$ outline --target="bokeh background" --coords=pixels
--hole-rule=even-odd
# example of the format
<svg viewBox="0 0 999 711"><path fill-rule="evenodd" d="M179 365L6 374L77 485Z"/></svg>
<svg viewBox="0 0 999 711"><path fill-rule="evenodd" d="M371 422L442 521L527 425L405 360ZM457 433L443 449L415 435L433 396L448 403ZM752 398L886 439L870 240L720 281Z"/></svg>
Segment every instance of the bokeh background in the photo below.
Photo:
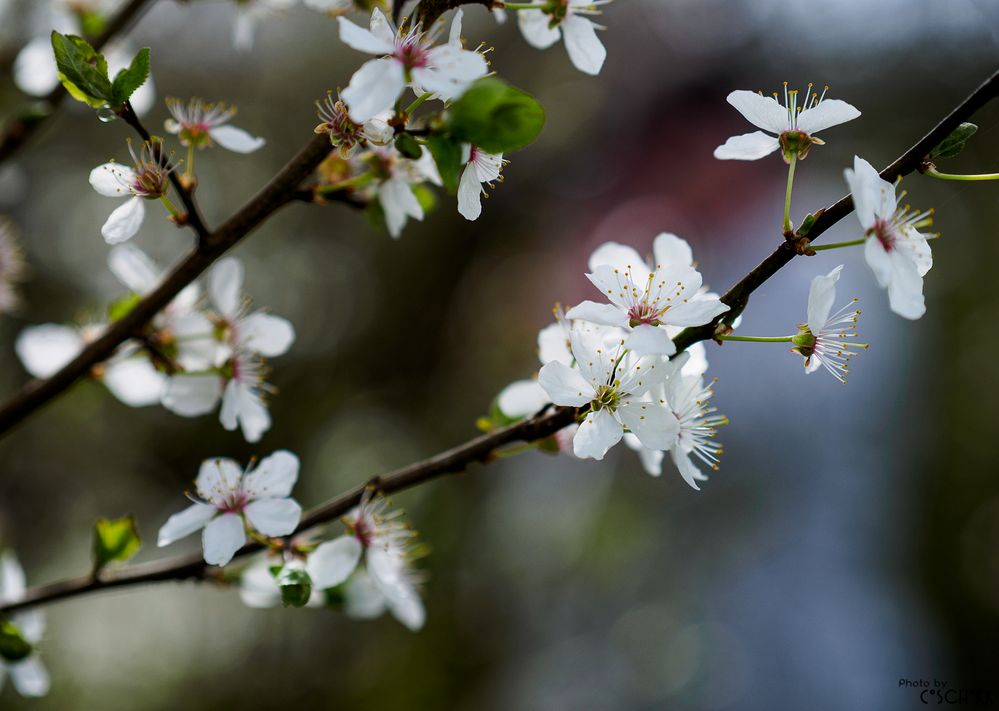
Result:
<svg viewBox="0 0 999 711"><path fill-rule="evenodd" d="M783 345L731 343L708 348L718 407L730 417L721 472L695 493L672 471L655 480L620 446L601 464L531 453L395 496L429 544L426 629L414 635L390 618L358 623L330 610L248 610L234 591L189 583L121 591L52 605L42 651L53 676L52 693L43 700L24 700L4 688L0 707L16 709L486 709L908 709L919 705L918 691L899 689L899 678L944 680L952 687L990 689L998 699L999 587L999 378L995 265L999 259L999 185L956 184L914 176L905 181L913 205L937 208L935 265L926 282L928 314L915 324L893 316L856 249L796 261L757 292L742 322L745 334L783 334L803 319L809 279L844 262L839 298L861 298L861 333L870 344L843 387L822 372L808 377ZM544 103L549 122L536 144L514 156L478 223L463 221L446 195L435 212L394 242L348 208L295 206L281 212L238 248L255 302L293 320L299 336L292 352L274 362L273 428L256 447L223 430L214 416L183 420L158 407L130 410L93 382L81 384L0 442L0 529L36 584L87 570L93 518L135 513L146 542L139 561L197 547L197 536L158 552L155 534L207 456L249 457L288 447L303 459L296 498L308 507L378 473L461 443L502 386L536 369L534 338L556 301L569 304L594 296L583 276L589 251L609 239L649 252L654 234L668 229L689 239L708 284L723 291L778 241L785 168L777 157L753 163L715 162L710 152L729 135L751 130L723 98L733 89L821 83L863 110L861 119L829 131L798 172L793 216L829 204L846 191L842 173L856 152L881 167L909 146L996 67L999 8L992 0L822 0L619 0L605 9L607 64L597 79L574 71L561 46L539 53L480 7L467 8L465 37L494 45L493 68ZM235 209L308 139L315 120L311 102L347 80L364 57L339 43L334 21L301 7L261 23L254 52L240 55L230 45L233 3L159 1L128 36L132 46L152 46L157 95L225 99L240 106L237 124L269 139L266 148L249 158L218 150L199 156L200 202L213 225ZM21 313L0 319L0 392L11 393L27 379L11 345L24 325L96 315L122 291L108 271L99 227L114 205L86 184L91 167L125 153L126 128L68 105L4 175L0 208L19 225L32 272ZM974 118L981 128L968 150L945 167L953 172L999 171L999 103ZM0 58L45 29L33 1L4 3ZM166 265L189 248L189 234L150 218L136 241ZM0 105L9 114L27 103L4 71ZM852 215L822 238L835 242L860 236ZM159 127L167 116L161 100L146 121Z"/></svg>

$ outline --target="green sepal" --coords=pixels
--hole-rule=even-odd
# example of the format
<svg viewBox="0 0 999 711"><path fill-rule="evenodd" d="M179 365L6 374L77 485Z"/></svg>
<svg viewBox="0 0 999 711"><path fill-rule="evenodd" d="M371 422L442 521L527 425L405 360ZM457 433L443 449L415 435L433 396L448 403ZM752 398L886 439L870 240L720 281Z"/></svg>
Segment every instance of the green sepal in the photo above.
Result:
<svg viewBox="0 0 999 711"><path fill-rule="evenodd" d="M395 146L401 155L412 160L417 160L422 157L422 148L418 141L411 135L407 133L399 133L395 139Z"/></svg>
<svg viewBox="0 0 999 711"><path fill-rule="evenodd" d="M135 554L141 547L141 541L134 516L127 515L118 519L98 518L95 524L93 544L94 570L99 571L112 562L125 562Z"/></svg>
<svg viewBox="0 0 999 711"><path fill-rule="evenodd" d="M33 648L31 644L25 640L19 628L14 623L9 620L0 620L0 658L7 662L17 662L22 660L29 656L32 652Z"/></svg>
<svg viewBox="0 0 999 711"><path fill-rule="evenodd" d="M308 603L312 592L312 581L307 571L301 567L286 565L276 577L276 582L280 589L283 607L303 607Z"/></svg>

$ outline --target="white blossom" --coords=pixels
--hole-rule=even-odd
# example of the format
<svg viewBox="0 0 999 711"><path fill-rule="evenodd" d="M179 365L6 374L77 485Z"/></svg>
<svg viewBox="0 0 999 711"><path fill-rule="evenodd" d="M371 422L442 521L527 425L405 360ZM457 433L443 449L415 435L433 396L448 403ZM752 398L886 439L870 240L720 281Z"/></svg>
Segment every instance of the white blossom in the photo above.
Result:
<svg viewBox="0 0 999 711"><path fill-rule="evenodd" d="M789 162L791 155L804 159L812 145L822 145L823 141L815 136L817 132L854 119L862 115L855 107L841 100L825 98L827 87L818 95L809 84L803 101L799 105L797 89L789 91L785 82L783 104L779 103L777 92L771 98L749 90L735 90L728 95L727 101L751 123L763 130L731 137L713 152L716 159L755 160L766 156L779 149L783 151L785 161Z"/></svg>
<svg viewBox="0 0 999 711"><path fill-rule="evenodd" d="M369 29L364 29L343 17L338 18L341 40L351 48L380 57L364 64L352 77L342 96L349 108L351 117L356 123L362 123L392 107L407 86L417 87L422 92L431 92L445 100L455 100L476 80L486 75L489 65L479 53L463 49L459 42L433 46L442 27L439 23L425 33L420 24L398 29L376 7L372 13ZM452 40L456 31L460 34L462 12L459 8L453 17Z"/></svg>
<svg viewBox="0 0 999 711"><path fill-rule="evenodd" d="M358 159L367 165L375 177L372 191L383 211L387 228L392 238L399 238L409 218L422 220L424 215L423 209L412 187L427 181L439 186L442 182L431 154L424 148L420 159L413 160L402 157L395 148L391 147L374 148L361 155Z"/></svg>
<svg viewBox="0 0 999 711"><path fill-rule="evenodd" d="M128 240L139 231L145 215L145 201L158 199L166 195L169 188L169 174L174 169L162 149L162 142L154 140L154 144L144 143L138 156L129 142L129 149L135 169L113 162L106 163L92 170L89 177L90 184L100 195L117 198L128 198L124 204L113 211L100 230L107 244L115 244Z"/></svg>
<svg viewBox="0 0 999 711"><path fill-rule="evenodd" d="M887 290L891 311L908 319L918 319L926 312L923 291L923 279L933 265L932 254L927 238L917 230L931 223L932 210L921 213L899 204L906 194L903 190L896 198L896 186L882 179L874 167L864 159L855 156L853 169L846 169L845 176L853 197L854 207L865 234L865 258L880 287Z"/></svg>
<svg viewBox="0 0 999 711"><path fill-rule="evenodd" d="M831 313L836 294L835 289L844 265L839 265L827 274L814 277L811 283L807 311L807 323L799 326L799 333L791 339L795 346L793 350L805 357L804 364L806 373L812 373L821 366L843 384L848 372L848 361L858 353L850 349L859 348L866 349L868 345L850 341L858 335L854 329L861 311L854 308L858 299L853 299L835 313Z"/></svg>
<svg viewBox="0 0 999 711"><path fill-rule="evenodd" d="M459 213L468 220L476 220L481 214L481 197L488 194L483 186L492 187L494 182L501 180L501 171L506 162L501 154L494 154L488 153L473 145L466 144L463 148L463 162L465 166L460 179L457 195Z"/></svg>
<svg viewBox="0 0 999 711"><path fill-rule="evenodd" d="M186 105L178 98L168 97L165 102L172 118L165 120L165 129L170 133L178 135L180 143L185 146L193 146L200 149L215 144L234 152L248 154L260 149L266 142L264 138L253 136L243 129L230 125L229 122L236 113L236 108L222 103L207 103L197 98L190 99Z"/></svg>
<svg viewBox="0 0 999 711"><path fill-rule="evenodd" d="M315 127L314 132L328 134L333 145L338 147L341 156L346 158L354 154L358 148L368 143L378 146L384 146L390 143L394 136L394 130L387 122L389 114L373 117L362 123L355 122L350 117L348 108L339 97L335 101L331 91L324 102L316 102L318 113L321 123Z"/></svg>
<svg viewBox="0 0 999 711"><path fill-rule="evenodd" d="M606 51L595 31L602 28L587 17L599 14L599 7L610 2L610 0L535 0L534 4L540 9L525 9L517 12L519 26L526 42L539 49L546 49L562 38L571 61L577 69L591 75L598 75L606 58Z"/></svg>
<svg viewBox="0 0 999 711"><path fill-rule="evenodd" d="M663 233L656 238L653 247L655 258L654 264L648 264L633 250L626 248L606 248L596 261L591 260L591 272L585 276L611 301L608 305L585 301L566 312L568 317L628 330L624 348L643 355L671 355L676 352L668 328L704 325L729 309L713 294L701 293L702 278L689 259L689 248L684 241L674 235Z"/></svg>
<svg viewBox="0 0 999 711"><path fill-rule="evenodd" d="M245 470L235 461L223 457L203 461L196 480L196 499L190 507L170 517L158 533L158 545L162 547L202 529L204 560L211 565L225 566L246 542L246 527L267 537L289 536L298 525L302 511L298 503L289 497L298 476L300 460L291 452L280 450L260 461L258 465Z"/></svg>
<svg viewBox="0 0 999 711"><path fill-rule="evenodd" d="M39 697L47 694L50 687L50 677L35 647L42 639L45 629L45 621L43 613L37 609L28 609L13 613L8 618L16 626L25 642L31 645L33 649L27 657L17 661L9 661L0 656L0 691L8 674L17 692L26 697ZM24 572L14 554L9 550L4 550L0 555L0 603L11 603L22 599L26 591L26 582Z"/></svg>

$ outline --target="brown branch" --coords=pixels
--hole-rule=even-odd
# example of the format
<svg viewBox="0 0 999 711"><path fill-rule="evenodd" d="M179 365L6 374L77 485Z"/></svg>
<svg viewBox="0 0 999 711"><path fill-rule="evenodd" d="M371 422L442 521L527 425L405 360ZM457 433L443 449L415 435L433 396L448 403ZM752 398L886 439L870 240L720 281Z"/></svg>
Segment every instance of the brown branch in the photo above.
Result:
<svg viewBox="0 0 999 711"><path fill-rule="evenodd" d="M56 112L68 95L61 84L40 100L47 108L47 112L41 116L17 117L6 123L0 136L0 164L8 159L28 141ZM102 33L91 43L98 52L117 35L124 31L147 10L154 0L132 0L110 20Z"/></svg>
<svg viewBox="0 0 999 711"><path fill-rule="evenodd" d="M731 325L745 308L752 293L791 261L799 253L799 249L814 241L823 233L853 211L853 202L850 195L846 195L830 206L814 213L815 220L804 239L786 239L765 259L723 295L720 300L731 308L708 324L684 329L673 339L678 351L683 351L694 343L714 338L720 324ZM892 163L880 172L881 177L890 182L919 170L926 156L962 123L999 94L999 71L997 71L924 136Z"/></svg>
<svg viewBox="0 0 999 711"><path fill-rule="evenodd" d="M531 442L550 436L573 422L579 412L574 408L556 408L551 413L539 415L484 435L428 459L377 477L308 511L303 517L293 536L338 519L357 506L367 488L372 487L385 494L392 494L447 475L462 472L473 462L488 463L494 459L497 448L516 442ZM200 554L190 554L144 564L138 564L107 572L96 579L90 574L29 589L18 601L0 605L0 613L8 613L24 608L110 589L166 581L218 579L220 570L205 563ZM236 553L240 557L262 550L262 543L251 542Z"/></svg>
<svg viewBox="0 0 999 711"><path fill-rule="evenodd" d="M489 9L500 6L495 0L421 0L416 9L416 18L425 28L429 28L439 16L451 9L454 9L462 5L471 4L477 4L482 5ZM399 9L401 10L401 2Z"/></svg>

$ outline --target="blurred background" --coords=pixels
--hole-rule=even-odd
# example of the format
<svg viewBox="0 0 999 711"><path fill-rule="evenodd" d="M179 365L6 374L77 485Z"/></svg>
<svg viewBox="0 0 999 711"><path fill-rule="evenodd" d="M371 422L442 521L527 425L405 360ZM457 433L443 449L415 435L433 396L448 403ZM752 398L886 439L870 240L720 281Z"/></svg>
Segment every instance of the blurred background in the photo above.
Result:
<svg viewBox="0 0 999 711"><path fill-rule="evenodd" d="M926 282L928 314L914 324L891 315L858 250L838 250L795 262L760 289L744 315L744 334L783 335L804 318L809 280L844 262L838 301L861 298L860 334L872 347L855 360L845 387L823 373L808 375L782 344L709 344L717 407L730 417L721 471L696 493L670 467L660 480L645 475L633 453L619 446L601 463L531 453L395 496L429 545L426 629L414 635L390 617L359 623L330 610L246 609L233 589L169 583L51 605L41 650L54 679L49 697L29 701L4 688L0 708L137 710L171 708L584 709L908 709L919 705L918 690L899 688L899 678L947 681L950 687L998 690L996 651L999 633L999 370L995 366L999 296L991 287L999 254L999 183L958 184L911 176L905 182L913 206L936 208L935 265ZM282 447L298 453L304 466L294 495L306 508L379 473L464 441L503 385L535 372L535 331L549 322L552 305L595 297L583 275L590 250L609 239L649 252L656 233L670 230L690 240L707 284L722 292L778 242L786 168L777 156L751 163L715 161L713 147L751 127L723 100L735 88L763 89L816 82L864 111L860 120L829 130L798 171L792 218L831 203L846 191L842 171L857 153L880 167L893 160L996 68L999 6L990 0L822 0L619 0L603 9L608 61L596 79L574 70L560 45L539 53L477 5L466 9L465 38L494 45L493 69L542 100L549 122L536 144L513 157L478 222L467 223L444 194L436 210L394 242L346 206L294 206L281 212L235 251L247 264L247 288L257 304L294 321L299 340L274 366L273 427L256 447L223 430L214 415L184 420L159 407L130 410L95 383L82 383L0 442L0 530L36 584L87 571L93 519L135 513L146 543L138 561L197 548L197 536L157 552L155 535L206 457L260 457ZM129 45L152 47L157 102L145 121L162 132L165 96L220 98L240 106L236 124L269 140L252 158L215 150L199 156L200 202L212 225L232 212L308 140L316 121L312 101L346 82L365 57L339 43L335 22L302 7L261 21L252 54L232 48L233 3L159 1L128 34ZM99 229L114 204L88 186L89 169L125 152L126 125L101 123L79 105L68 105L0 177L0 209L18 225L31 269L21 312L0 318L0 393L12 393L28 378L12 351L16 334L28 324L93 317L123 292L109 272ZM0 108L9 115L29 102L10 81L10 60L27 40L48 30L35 2L0 2ZM981 130L964 153L941 168L953 172L999 171L999 102L974 117ZM191 236L162 220L148 219L135 242L166 265L188 250ZM860 227L852 214L822 239L855 240Z"/></svg>

